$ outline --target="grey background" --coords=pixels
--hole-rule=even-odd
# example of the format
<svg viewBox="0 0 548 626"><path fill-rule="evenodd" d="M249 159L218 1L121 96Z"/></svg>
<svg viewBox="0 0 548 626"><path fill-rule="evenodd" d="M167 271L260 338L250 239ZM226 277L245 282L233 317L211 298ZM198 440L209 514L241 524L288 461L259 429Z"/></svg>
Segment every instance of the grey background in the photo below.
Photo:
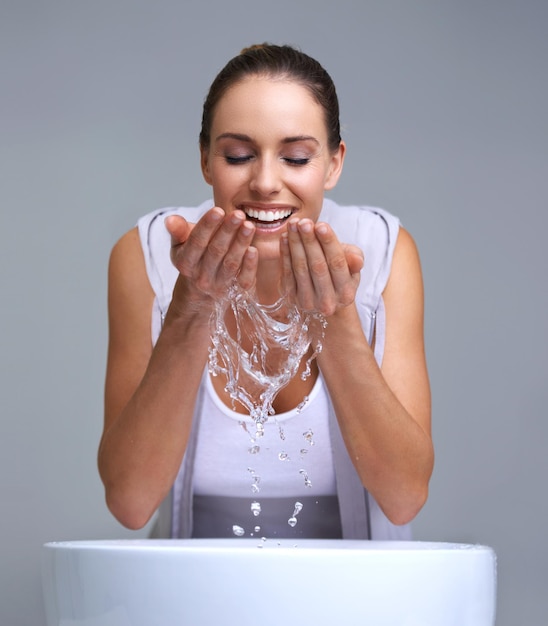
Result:
<svg viewBox="0 0 548 626"><path fill-rule="evenodd" d="M545 625L548 606L546 519L547 304L545 241L547 225L548 132L547 125L548 3L541 0L465 1L230 1L52 0L48 2L3 0L0 5L0 74L1 320L0 623L4 626L44 626L39 567L40 546L46 541L141 536L122 529L107 513L94 461L102 423L102 393L106 345L106 266L111 245L142 214L159 206L198 202L209 194L198 169L197 136L202 100L214 73L245 44L266 40L297 45L323 62L338 86L348 157L342 180L331 196L339 201L377 204L399 215L420 246L426 285L426 338L432 384L437 461L429 502L415 522L416 539L485 543L496 548L499 560L498 626Z"/></svg>

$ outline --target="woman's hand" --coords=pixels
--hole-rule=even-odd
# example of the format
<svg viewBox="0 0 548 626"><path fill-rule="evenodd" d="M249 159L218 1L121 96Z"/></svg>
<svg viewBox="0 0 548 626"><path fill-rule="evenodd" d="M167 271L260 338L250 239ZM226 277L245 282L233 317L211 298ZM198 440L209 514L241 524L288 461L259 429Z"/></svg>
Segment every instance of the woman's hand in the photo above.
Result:
<svg viewBox="0 0 548 626"><path fill-rule="evenodd" d="M259 252L251 244L255 229L254 225L248 221L242 211L235 211L227 215L221 208L213 207L195 224L190 224L182 216L169 216L164 223L172 238L171 259L180 274L174 293L174 301L178 296L178 292L182 292L186 306L190 303L211 305L213 301L226 294L228 288L236 279L243 289L247 290L254 286Z"/></svg>
<svg viewBox="0 0 548 626"><path fill-rule="evenodd" d="M361 270L364 262L363 252L356 246L340 243L331 227L323 222L315 223L309 219L299 220L295 218L288 221L287 235L283 235L281 244L283 273L282 280L283 292L291 296L300 308L306 311L316 311L326 316L330 316L338 310L353 303L359 283Z"/></svg>

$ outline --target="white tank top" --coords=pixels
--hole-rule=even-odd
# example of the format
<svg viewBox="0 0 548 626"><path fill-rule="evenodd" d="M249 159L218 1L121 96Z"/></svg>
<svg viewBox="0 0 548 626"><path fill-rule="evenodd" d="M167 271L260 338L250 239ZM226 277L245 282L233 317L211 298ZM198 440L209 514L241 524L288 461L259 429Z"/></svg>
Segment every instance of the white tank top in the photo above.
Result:
<svg viewBox="0 0 548 626"><path fill-rule="evenodd" d="M341 241L358 245L364 251L367 261L363 269L356 302L365 335L369 341L375 331L375 356L380 366L384 348L385 320L382 294L390 274L392 258L399 231L399 220L382 209L363 206L341 206L325 198L320 219L331 224ZM398 526L391 524L370 494L365 491L346 449L333 408L329 402L328 416L333 452L329 451L329 462L324 466L330 473L335 465L336 492L340 509L343 538L348 539L410 539L410 525ZM199 391L194 425L181 468L170 493L161 505L157 524L153 533L156 537L191 537L194 516L193 503L196 463L210 463L199 472L204 476L224 471L219 454L220 442L206 451L211 461L204 461L204 454L195 454L199 425L198 415L213 414L214 398L204 383ZM182 215L194 223L214 204L211 199L196 207L175 207L153 211L139 220L139 230L148 276L155 293L151 329L152 342L156 341L161 330L162 320L170 302L177 272L170 259L171 240L164 224L166 216L174 213ZM325 432L325 405L322 399L321 411L310 416L310 424L305 418L307 414L294 416L283 427L288 428L290 423L298 424L297 437L309 428L313 429L316 446L328 439L319 433ZM297 469L308 469L313 488L318 488L323 481L324 464L316 470L311 458L308 464ZM255 458L245 452L248 441L244 436L244 452L240 457L247 467L253 468ZM243 430L237 423L242 417L236 414L236 431ZM208 409L203 411L201 406L207 396ZM226 408L216 406L215 413L224 412ZM332 474L323 484L332 485ZM291 467L300 465L292 458ZM322 387L322 397L326 398L326 390ZM260 495L266 497L266 485ZM281 449L276 439L275 450ZM201 484L204 489L205 480L201 479ZM277 416L281 424L283 416ZM325 493L333 493L329 487Z"/></svg>
<svg viewBox="0 0 548 626"><path fill-rule="evenodd" d="M263 437L255 438L255 425L249 416L235 412L226 406L216 393L207 371L204 376L205 391L202 414L199 423L194 473L194 493L201 496L262 497L324 496L337 494L328 420L328 399L323 379L319 376L303 408L271 416L265 424Z"/></svg>

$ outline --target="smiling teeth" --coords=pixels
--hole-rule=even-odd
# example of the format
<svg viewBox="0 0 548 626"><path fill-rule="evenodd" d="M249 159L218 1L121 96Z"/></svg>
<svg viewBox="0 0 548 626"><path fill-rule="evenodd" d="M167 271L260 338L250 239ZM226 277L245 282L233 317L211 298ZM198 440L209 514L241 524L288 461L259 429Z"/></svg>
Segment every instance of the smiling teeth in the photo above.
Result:
<svg viewBox="0 0 548 626"><path fill-rule="evenodd" d="M267 222L272 222L284 219L290 216L292 212L290 209L282 210L270 211L251 209L246 209L245 212L248 217L256 219L260 221Z"/></svg>

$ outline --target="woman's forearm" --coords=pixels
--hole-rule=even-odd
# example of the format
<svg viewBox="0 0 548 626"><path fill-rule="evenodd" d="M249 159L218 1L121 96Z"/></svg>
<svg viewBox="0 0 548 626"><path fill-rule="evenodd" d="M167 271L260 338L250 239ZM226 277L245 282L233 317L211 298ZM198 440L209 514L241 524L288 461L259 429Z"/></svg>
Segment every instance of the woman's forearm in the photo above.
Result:
<svg viewBox="0 0 548 626"><path fill-rule="evenodd" d="M348 452L364 485L375 498L389 519L396 524L406 523L416 515L426 500L433 461L433 453L430 435L400 401L390 388L376 362L373 353L364 336L355 307L351 306L341 310L329 318L323 350L319 356L318 361L329 391ZM427 391L428 385L427 379L421 382ZM425 392L424 397L429 402L429 394ZM429 412L429 406L423 409Z"/></svg>
<svg viewBox="0 0 548 626"><path fill-rule="evenodd" d="M208 320L201 315L182 320L168 314L164 326L141 382L125 407L105 431L99 449L99 471L105 486L107 503L114 516L123 524L131 528L141 528L152 515L171 487L181 464L189 436L196 397L207 359L209 340Z"/></svg>

